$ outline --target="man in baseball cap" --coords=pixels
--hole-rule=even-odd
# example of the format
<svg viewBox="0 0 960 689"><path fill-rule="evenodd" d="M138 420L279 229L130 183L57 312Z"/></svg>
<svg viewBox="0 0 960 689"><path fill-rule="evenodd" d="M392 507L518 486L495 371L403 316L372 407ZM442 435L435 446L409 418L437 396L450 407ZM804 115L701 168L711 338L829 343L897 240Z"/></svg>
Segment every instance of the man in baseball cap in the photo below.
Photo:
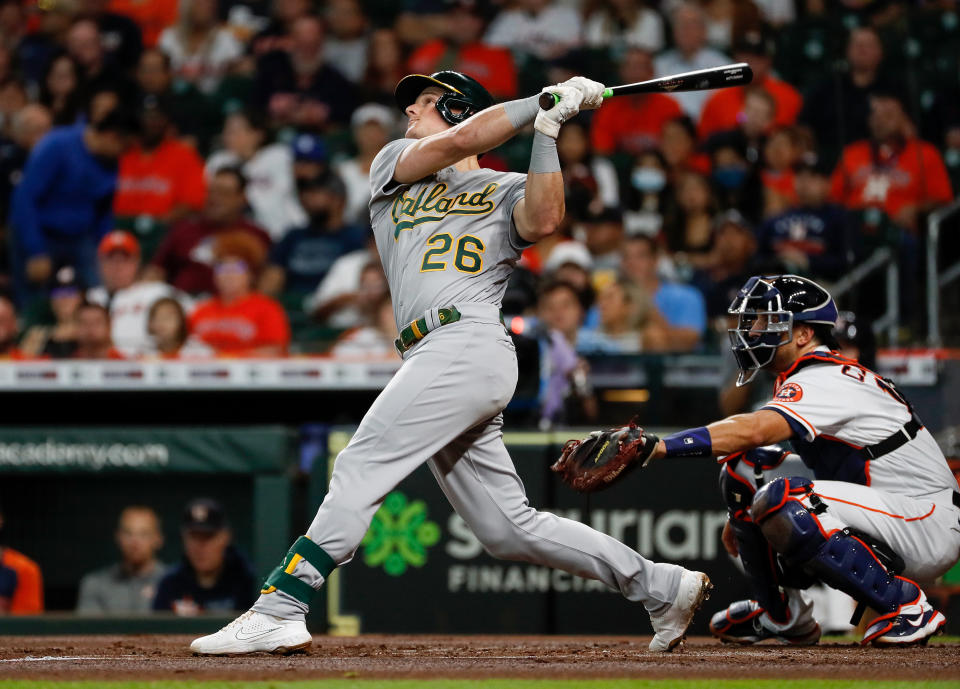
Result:
<svg viewBox="0 0 960 689"><path fill-rule="evenodd" d="M187 310L192 305L188 297L172 286L161 282L137 282L141 266L141 249L138 241L132 233L122 230L114 230L103 237L98 247L98 263L102 284L87 291L86 296L88 301L106 307L110 312L114 345L124 356L133 357L152 352L152 341L147 330L149 310L154 302L165 297L176 298Z"/></svg>
<svg viewBox="0 0 960 689"><path fill-rule="evenodd" d="M241 610L252 603L255 584L252 568L249 563L232 544L232 533L223 506L216 499L201 497L190 501L185 507L181 521L184 555L183 561L168 572L159 583L156 597L153 603L153 610L171 610L181 616L191 616L203 611Z"/></svg>

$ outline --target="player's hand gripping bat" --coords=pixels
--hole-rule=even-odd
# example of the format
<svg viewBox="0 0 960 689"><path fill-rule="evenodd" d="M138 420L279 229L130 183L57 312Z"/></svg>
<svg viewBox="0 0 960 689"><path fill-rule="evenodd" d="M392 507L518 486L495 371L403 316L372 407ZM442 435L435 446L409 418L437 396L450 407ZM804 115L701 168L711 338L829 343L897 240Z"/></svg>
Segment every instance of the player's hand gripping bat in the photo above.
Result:
<svg viewBox="0 0 960 689"><path fill-rule="evenodd" d="M737 63L728 65L683 73L635 83L616 86L605 89L603 99L615 96L642 93L665 93L708 90L749 84L754 76L748 63ZM539 100L540 107L545 110L551 109L559 99L556 95L549 93L542 93Z"/></svg>

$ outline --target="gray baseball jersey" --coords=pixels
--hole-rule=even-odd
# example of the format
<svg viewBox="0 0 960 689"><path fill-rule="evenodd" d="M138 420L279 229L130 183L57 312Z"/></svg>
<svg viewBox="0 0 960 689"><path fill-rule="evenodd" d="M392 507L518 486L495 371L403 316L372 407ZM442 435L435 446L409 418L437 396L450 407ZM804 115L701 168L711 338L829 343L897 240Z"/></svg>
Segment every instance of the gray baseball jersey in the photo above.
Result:
<svg viewBox="0 0 960 689"><path fill-rule="evenodd" d="M447 307L455 303L501 304L509 276L523 249L530 245L519 236L512 220L513 207L524 197L526 176L518 173L505 173L484 169L457 172L452 166L412 184L402 185L392 179L400 155L415 139L399 139L387 144L374 159L370 171L371 197L370 206L372 226L394 303L394 313L400 327L423 316L426 309Z"/></svg>

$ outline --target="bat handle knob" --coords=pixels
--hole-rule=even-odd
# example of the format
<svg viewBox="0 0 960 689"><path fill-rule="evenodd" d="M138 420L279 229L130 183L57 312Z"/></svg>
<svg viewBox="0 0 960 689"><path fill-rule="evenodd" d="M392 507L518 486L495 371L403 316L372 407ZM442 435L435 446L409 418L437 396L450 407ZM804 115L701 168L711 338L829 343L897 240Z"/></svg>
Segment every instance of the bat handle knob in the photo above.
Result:
<svg viewBox="0 0 960 689"><path fill-rule="evenodd" d="M552 109L560 99L556 94L545 92L540 94L538 102L541 109L546 110Z"/></svg>

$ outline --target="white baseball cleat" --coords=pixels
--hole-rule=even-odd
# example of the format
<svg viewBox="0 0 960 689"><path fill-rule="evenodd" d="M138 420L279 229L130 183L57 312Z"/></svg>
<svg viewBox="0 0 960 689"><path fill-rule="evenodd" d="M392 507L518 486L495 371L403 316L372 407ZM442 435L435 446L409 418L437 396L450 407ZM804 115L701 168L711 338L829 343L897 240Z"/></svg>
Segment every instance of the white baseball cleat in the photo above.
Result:
<svg viewBox="0 0 960 689"><path fill-rule="evenodd" d="M655 634L649 645L649 650L655 652L670 652L684 641L687 630L696 612L708 598L713 587L707 575L700 572L684 570L681 575L679 589L673 604L660 615L650 615Z"/></svg>
<svg viewBox="0 0 960 689"><path fill-rule="evenodd" d="M257 653L287 654L308 648L313 640L303 620L287 620L249 610L225 626L217 632L194 640L189 647L195 655L239 655Z"/></svg>

